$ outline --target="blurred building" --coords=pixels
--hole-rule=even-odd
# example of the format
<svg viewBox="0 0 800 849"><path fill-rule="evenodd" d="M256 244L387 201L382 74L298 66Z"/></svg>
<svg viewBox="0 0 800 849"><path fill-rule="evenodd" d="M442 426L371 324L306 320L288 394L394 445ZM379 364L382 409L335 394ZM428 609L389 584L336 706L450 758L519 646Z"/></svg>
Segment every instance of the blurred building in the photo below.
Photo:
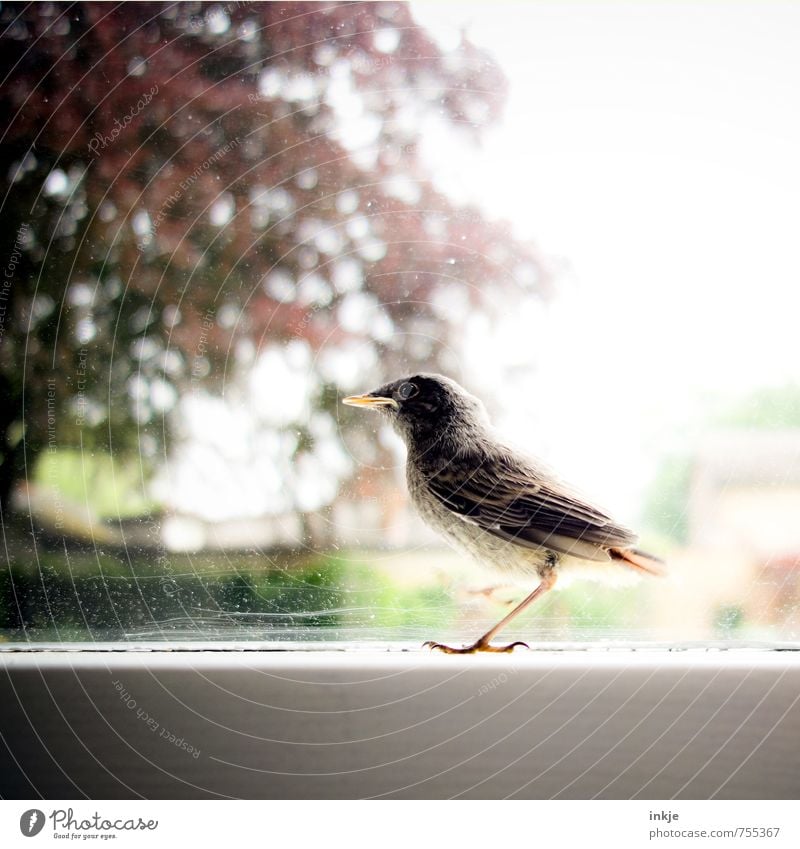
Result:
<svg viewBox="0 0 800 849"><path fill-rule="evenodd" d="M693 458L687 503L689 536L686 547L670 557L671 580L664 587L662 627L674 633L674 611L679 610L686 639L734 635L737 630L749 637L767 634L771 626L780 625L782 633L800 632L800 429L784 430L741 430L712 432L698 447Z"/></svg>

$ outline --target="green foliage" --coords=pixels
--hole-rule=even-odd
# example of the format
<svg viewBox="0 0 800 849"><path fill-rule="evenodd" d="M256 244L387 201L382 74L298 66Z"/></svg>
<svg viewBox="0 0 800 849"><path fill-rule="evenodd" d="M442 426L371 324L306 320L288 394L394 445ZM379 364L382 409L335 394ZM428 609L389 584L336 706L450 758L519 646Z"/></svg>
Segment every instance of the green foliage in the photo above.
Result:
<svg viewBox="0 0 800 849"><path fill-rule="evenodd" d="M719 417L719 425L737 428L768 429L800 428L800 385L790 384L782 387L763 387L728 407Z"/></svg>
<svg viewBox="0 0 800 849"><path fill-rule="evenodd" d="M157 505L143 493L143 471L139 462L134 459L124 460L105 453L68 450L60 450L53 452L45 452L39 457L33 478L38 485L49 488L79 505L85 505L92 515L102 518L126 518L151 513Z"/></svg>
<svg viewBox="0 0 800 849"><path fill-rule="evenodd" d="M529 613L525 613L511 628L515 633L528 633L531 639L555 640L616 639L629 639L632 632L647 633L646 610L642 603L643 595L640 586L616 587L593 582L580 581L565 588L548 593Z"/></svg>
<svg viewBox="0 0 800 849"><path fill-rule="evenodd" d="M741 605L731 604L719 606L712 614L712 620L715 632L722 638L740 634L744 628L746 621L745 613Z"/></svg>
<svg viewBox="0 0 800 849"><path fill-rule="evenodd" d="M687 507L690 488L692 464L688 456L674 455L664 459L647 494L643 510L643 520L648 528L680 544L684 544L688 538L688 514Z"/></svg>

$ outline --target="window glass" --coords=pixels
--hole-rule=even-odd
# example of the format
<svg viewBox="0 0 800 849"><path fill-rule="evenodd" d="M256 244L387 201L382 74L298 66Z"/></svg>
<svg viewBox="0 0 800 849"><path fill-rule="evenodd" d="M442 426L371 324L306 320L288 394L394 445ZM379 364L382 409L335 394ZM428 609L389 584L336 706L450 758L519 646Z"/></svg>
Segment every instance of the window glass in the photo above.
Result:
<svg viewBox="0 0 800 849"><path fill-rule="evenodd" d="M481 399L503 439L535 455L640 537L637 546L667 562L662 579L619 568L613 583L565 579L502 634L533 643L796 644L800 628L800 385L795 328L800 307L794 209L800 192L800 120L795 109L800 6L642 6L618 12L563 3L449 5L393 2L334 5L222 3L138 7L134 4L4 5L0 13L3 106L0 315L0 500L3 558L0 574L0 638L3 642L210 641L419 645L425 640L473 641L537 586L466 559L420 518L407 496L405 446L386 415L341 404L344 398L418 372L446 374ZM584 570L587 578L610 571L596 562Z"/></svg>

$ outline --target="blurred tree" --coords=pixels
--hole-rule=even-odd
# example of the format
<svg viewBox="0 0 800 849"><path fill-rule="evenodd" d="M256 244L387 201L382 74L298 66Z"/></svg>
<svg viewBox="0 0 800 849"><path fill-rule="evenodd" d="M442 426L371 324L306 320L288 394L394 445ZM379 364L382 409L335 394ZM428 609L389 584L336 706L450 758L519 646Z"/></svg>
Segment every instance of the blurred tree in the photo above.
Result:
<svg viewBox="0 0 800 849"><path fill-rule="evenodd" d="M331 412L338 380L331 352L356 351L358 367L389 371L435 365L448 368L447 341L470 306L490 309L500 292L542 291L545 277L534 251L512 239L505 224L488 222L476 209L454 207L428 181L418 151L422 122L432 116L459 132L476 136L501 110L505 82L494 61L466 41L445 52L413 20L405 3L108 3L4 4L0 13L2 100L2 256L7 264L2 286L0 356L0 506L43 450L74 446L83 451L138 454L145 467L166 450L167 418L179 398L197 388L217 392L270 344L298 344L309 350L314 407ZM314 439L297 420L293 452L303 453Z"/></svg>

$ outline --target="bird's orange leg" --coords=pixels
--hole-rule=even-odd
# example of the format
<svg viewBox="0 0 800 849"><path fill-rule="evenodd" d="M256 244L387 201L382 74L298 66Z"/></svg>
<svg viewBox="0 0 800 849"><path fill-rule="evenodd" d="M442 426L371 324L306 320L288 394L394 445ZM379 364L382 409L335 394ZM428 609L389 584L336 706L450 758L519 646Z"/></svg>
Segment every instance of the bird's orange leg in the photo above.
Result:
<svg viewBox="0 0 800 849"><path fill-rule="evenodd" d="M519 641L500 647L491 646L491 641L496 634L510 623L510 621L532 604L539 597L552 588L556 580L556 575L554 571L550 571L542 579L536 589L492 628L471 645L463 648L455 648L431 641L427 641L422 646L450 654L468 654L481 652L509 653L517 646L528 647L526 643Z"/></svg>

